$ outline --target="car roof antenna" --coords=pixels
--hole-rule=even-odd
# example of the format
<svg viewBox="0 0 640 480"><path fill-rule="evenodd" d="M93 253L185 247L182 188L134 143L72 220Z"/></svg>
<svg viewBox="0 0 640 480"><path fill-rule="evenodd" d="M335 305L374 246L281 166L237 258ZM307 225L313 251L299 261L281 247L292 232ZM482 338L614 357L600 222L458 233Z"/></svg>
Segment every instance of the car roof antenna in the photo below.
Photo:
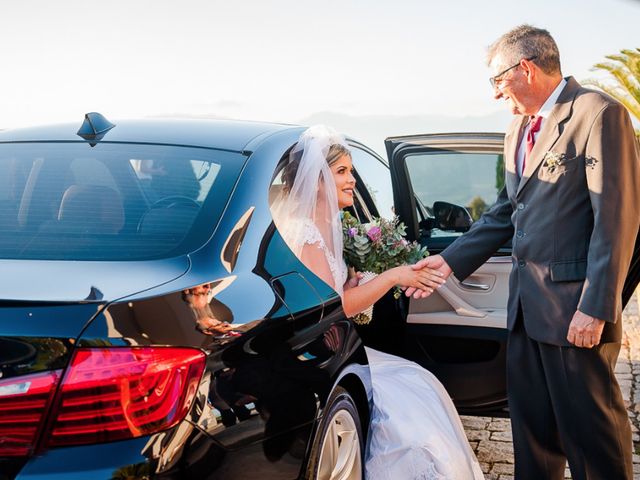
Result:
<svg viewBox="0 0 640 480"><path fill-rule="evenodd" d="M101 140L108 131L115 127L115 124L109 122L101 113L96 112L85 113L85 118L77 134L78 135L89 142L90 146L93 147Z"/></svg>

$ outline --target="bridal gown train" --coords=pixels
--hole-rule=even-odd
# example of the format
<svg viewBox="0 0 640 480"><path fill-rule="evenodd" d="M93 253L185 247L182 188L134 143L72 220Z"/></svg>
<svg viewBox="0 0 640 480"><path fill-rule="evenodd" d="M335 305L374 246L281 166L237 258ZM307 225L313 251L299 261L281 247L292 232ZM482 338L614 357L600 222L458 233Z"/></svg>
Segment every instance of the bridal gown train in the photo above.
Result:
<svg viewBox="0 0 640 480"><path fill-rule="evenodd" d="M443 386L430 372L410 361L367 348L373 389L373 403L366 456L365 477L369 480L482 480L484 476L469 444L455 407Z"/></svg>

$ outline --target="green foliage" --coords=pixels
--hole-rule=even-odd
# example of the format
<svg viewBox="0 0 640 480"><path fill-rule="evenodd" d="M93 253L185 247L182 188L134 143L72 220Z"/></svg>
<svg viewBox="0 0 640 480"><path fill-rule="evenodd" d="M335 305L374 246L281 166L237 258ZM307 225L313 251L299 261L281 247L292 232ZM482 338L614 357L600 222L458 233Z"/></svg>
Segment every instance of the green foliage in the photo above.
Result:
<svg viewBox="0 0 640 480"><path fill-rule="evenodd" d="M149 463L139 463L137 464L133 464L122 467L112 473L112 480L147 480L151 478L153 472Z"/></svg>
<svg viewBox="0 0 640 480"><path fill-rule="evenodd" d="M472 199L467 208L473 220L477 221L480 217L487 209L488 205L480 196L477 196Z"/></svg>
<svg viewBox="0 0 640 480"><path fill-rule="evenodd" d="M496 194L500 195L499 194L505 186L505 172L504 155L502 154L498 156L496 163Z"/></svg>
<svg viewBox="0 0 640 480"><path fill-rule="evenodd" d="M346 211L343 217L344 258L348 265L361 272L367 271L379 274L391 268L401 265L415 263L428 255L426 247L422 247L416 242L409 242L405 239L406 227L395 217L391 220L376 218L372 223L362 224Z"/></svg>
<svg viewBox="0 0 640 480"><path fill-rule="evenodd" d="M609 55L604 57L610 61L598 63L594 65L594 70L601 70L609 73L615 82L611 84L604 83L593 79L586 80L584 83L595 87L607 93L623 104L636 119L640 120L640 48L621 50L620 54ZM640 136L640 132L636 130L636 134Z"/></svg>

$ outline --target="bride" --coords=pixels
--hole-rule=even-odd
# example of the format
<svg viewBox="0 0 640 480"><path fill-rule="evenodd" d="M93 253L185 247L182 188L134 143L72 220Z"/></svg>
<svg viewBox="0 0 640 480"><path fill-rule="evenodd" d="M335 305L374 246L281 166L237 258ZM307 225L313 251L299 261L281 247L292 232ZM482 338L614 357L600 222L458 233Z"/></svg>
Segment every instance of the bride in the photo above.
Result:
<svg viewBox="0 0 640 480"><path fill-rule="evenodd" d="M314 126L305 131L290 153L289 162L283 172L284 189L272 207L276 226L289 246L305 265L340 294L345 314L351 317L370 306L396 285L430 291L444 283L438 272L430 269L414 270L409 265L391 268L365 284L359 286L357 275L350 278L344 259L340 210L353 205L355 181L350 152L343 138L333 130L324 126ZM458 415L445 389L432 374L413 362L367 348L373 387L373 407L370 424L365 469L367 480L423 479L428 480L479 480L484 478L479 465L468 443Z"/></svg>

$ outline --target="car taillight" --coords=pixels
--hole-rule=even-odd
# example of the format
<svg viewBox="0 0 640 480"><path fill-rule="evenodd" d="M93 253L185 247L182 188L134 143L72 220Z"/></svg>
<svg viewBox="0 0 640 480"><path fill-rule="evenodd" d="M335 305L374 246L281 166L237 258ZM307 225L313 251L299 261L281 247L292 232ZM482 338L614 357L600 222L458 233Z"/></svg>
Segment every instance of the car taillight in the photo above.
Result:
<svg viewBox="0 0 640 480"><path fill-rule="evenodd" d="M63 380L50 417L54 419L44 442L46 446L74 445L109 441L146 435L172 427L181 421L188 412L197 390L205 365L205 356L203 352L188 348L150 347L134 347L130 348L92 348L76 350Z"/></svg>
<svg viewBox="0 0 640 480"><path fill-rule="evenodd" d="M35 445L44 414L60 377L62 371L51 371L2 380L0 380L0 457L17 456L25 456L30 454Z"/></svg>

